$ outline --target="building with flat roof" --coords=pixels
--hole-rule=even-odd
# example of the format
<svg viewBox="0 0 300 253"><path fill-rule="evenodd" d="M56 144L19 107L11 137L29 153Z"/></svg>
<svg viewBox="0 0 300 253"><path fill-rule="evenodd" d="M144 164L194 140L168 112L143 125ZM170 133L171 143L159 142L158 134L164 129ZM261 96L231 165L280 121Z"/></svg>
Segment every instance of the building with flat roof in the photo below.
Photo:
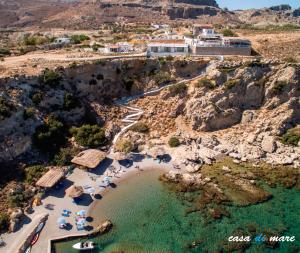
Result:
<svg viewBox="0 0 300 253"><path fill-rule="evenodd" d="M189 55L187 54L196 55L210 56L219 55L240 55L247 56L251 55L251 43L249 40L237 37L224 37L222 34L216 33L211 25L194 25L193 29L199 29L193 34L198 34L194 38L190 37L184 37L184 39L154 39L150 41L147 46L147 56L167 56L169 55L174 56Z"/></svg>
<svg viewBox="0 0 300 253"><path fill-rule="evenodd" d="M189 46L186 42L186 41L182 39L183 40L152 40L148 43L147 48L147 55L150 56L176 56L187 55L189 52Z"/></svg>

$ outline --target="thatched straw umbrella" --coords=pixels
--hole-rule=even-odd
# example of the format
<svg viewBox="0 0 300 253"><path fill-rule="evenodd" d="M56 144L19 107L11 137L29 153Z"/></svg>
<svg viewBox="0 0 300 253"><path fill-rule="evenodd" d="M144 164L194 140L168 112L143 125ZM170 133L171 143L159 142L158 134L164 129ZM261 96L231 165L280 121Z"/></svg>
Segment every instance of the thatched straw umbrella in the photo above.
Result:
<svg viewBox="0 0 300 253"><path fill-rule="evenodd" d="M66 192L67 196L72 197L70 198L75 198L79 197L83 194L84 190L83 187L79 186L72 185L72 186L67 189Z"/></svg>

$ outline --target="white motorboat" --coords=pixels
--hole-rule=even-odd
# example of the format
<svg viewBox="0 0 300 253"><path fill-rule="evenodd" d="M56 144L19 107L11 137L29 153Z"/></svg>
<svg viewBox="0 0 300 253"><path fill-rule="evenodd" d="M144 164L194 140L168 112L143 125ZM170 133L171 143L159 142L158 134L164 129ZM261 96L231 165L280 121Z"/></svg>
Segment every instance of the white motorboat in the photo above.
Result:
<svg viewBox="0 0 300 253"><path fill-rule="evenodd" d="M95 243L91 241L84 241L86 242L81 242L77 243L72 246L75 249L84 251L82 250L90 250L95 248Z"/></svg>

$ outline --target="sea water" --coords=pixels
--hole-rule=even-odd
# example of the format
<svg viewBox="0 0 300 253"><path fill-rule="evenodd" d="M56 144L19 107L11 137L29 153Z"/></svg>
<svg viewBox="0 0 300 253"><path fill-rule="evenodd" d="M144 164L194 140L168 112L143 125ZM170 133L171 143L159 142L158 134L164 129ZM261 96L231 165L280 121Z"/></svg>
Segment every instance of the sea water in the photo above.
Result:
<svg viewBox="0 0 300 253"><path fill-rule="evenodd" d="M105 253L121 252L128 253L154 253L223 252L220 245L227 240L237 228L246 228L249 224L253 224L258 228L257 232L268 230L281 229L288 236L295 236L296 240L292 242L281 242L279 247L275 249L266 248L263 243L255 241L252 237L251 246L244 251L249 253L278 252L287 253L300 252L299 238L300 234L300 201L299 190L295 189L273 188L267 188L275 196L269 201L259 204L245 207L231 206L227 208L231 216L207 222L201 212L185 213L188 208L193 207L193 203L189 203L180 197L158 180L159 176L162 172L158 170L151 170L132 177L118 184L116 188L110 190L96 205L91 214L96 225L107 219L111 220L114 225L112 230L107 234L92 239L99 246L91 252L96 253L100 252ZM56 253L74 253L78 251L72 249L72 245L80 240L76 239L71 241L56 243L54 247Z"/></svg>

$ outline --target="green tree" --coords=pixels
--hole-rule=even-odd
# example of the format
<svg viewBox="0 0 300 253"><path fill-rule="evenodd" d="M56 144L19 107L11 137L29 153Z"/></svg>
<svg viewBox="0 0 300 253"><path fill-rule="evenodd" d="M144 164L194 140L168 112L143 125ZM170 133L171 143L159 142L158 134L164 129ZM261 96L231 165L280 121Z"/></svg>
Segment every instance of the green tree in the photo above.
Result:
<svg viewBox="0 0 300 253"><path fill-rule="evenodd" d="M79 34L81 35L72 35L70 39L71 39L71 42L75 44L79 44L84 41L87 40L91 39L87 36L83 34Z"/></svg>
<svg viewBox="0 0 300 253"><path fill-rule="evenodd" d="M102 128L97 125L84 125L76 129L75 127L71 128L70 132L75 139L77 143L83 146L93 148L99 147L104 145L108 142L105 136L105 132Z"/></svg>
<svg viewBox="0 0 300 253"><path fill-rule="evenodd" d="M78 99L73 95L72 94L67 92L67 93L64 94L64 101L63 106L64 110L70 110L75 108L78 107L79 103Z"/></svg>
<svg viewBox="0 0 300 253"><path fill-rule="evenodd" d="M54 161L53 161L55 165L60 166L66 166L71 164L71 161L75 155L79 152L79 149L77 148L73 148L67 147L69 148L61 148L58 154L54 156Z"/></svg>
<svg viewBox="0 0 300 253"><path fill-rule="evenodd" d="M6 232L8 230L9 224L9 217L8 215L4 213L0 213L0 232Z"/></svg>
<svg viewBox="0 0 300 253"><path fill-rule="evenodd" d="M47 170L45 166L41 165L33 165L35 166L26 167L25 170L25 182L31 184L37 181Z"/></svg>
<svg viewBox="0 0 300 253"><path fill-rule="evenodd" d="M43 93L41 92L37 92L33 94L31 98L31 99L35 105L37 105L42 101L43 97Z"/></svg>
<svg viewBox="0 0 300 253"><path fill-rule="evenodd" d="M62 77L58 72L53 70L45 69L42 74L40 78L42 83L49 86L53 87L58 85L62 79Z"/></svg>
<svg viewBox="0 0 300 253"><path fill-rule="evenodd" d="M63 123L58 120L54 117L50 116L47 121L47 122L42 125L37 127L35 132L33 136L33 141L36 146L40 149L47 152L48 151L56 151L60 146L64 144L66 140L64 134L64 127Z"/></svg>
<svg viewBox="0 0 300 253"><path fill-rule="evenodd" d="M3 118L10 117L11 115L11 111L13 110L13 106L5 99L6 98L0 97L0 119Z"/></svg>
<svg viewBox="0 0 300 253"><path fill-rule="evenodd" d="M23 111L23 116L24 120L26 120L30 118L33 118L35 113L35 112L34 108L30 107L31 108L25 108L24 113Z"/></svg>

